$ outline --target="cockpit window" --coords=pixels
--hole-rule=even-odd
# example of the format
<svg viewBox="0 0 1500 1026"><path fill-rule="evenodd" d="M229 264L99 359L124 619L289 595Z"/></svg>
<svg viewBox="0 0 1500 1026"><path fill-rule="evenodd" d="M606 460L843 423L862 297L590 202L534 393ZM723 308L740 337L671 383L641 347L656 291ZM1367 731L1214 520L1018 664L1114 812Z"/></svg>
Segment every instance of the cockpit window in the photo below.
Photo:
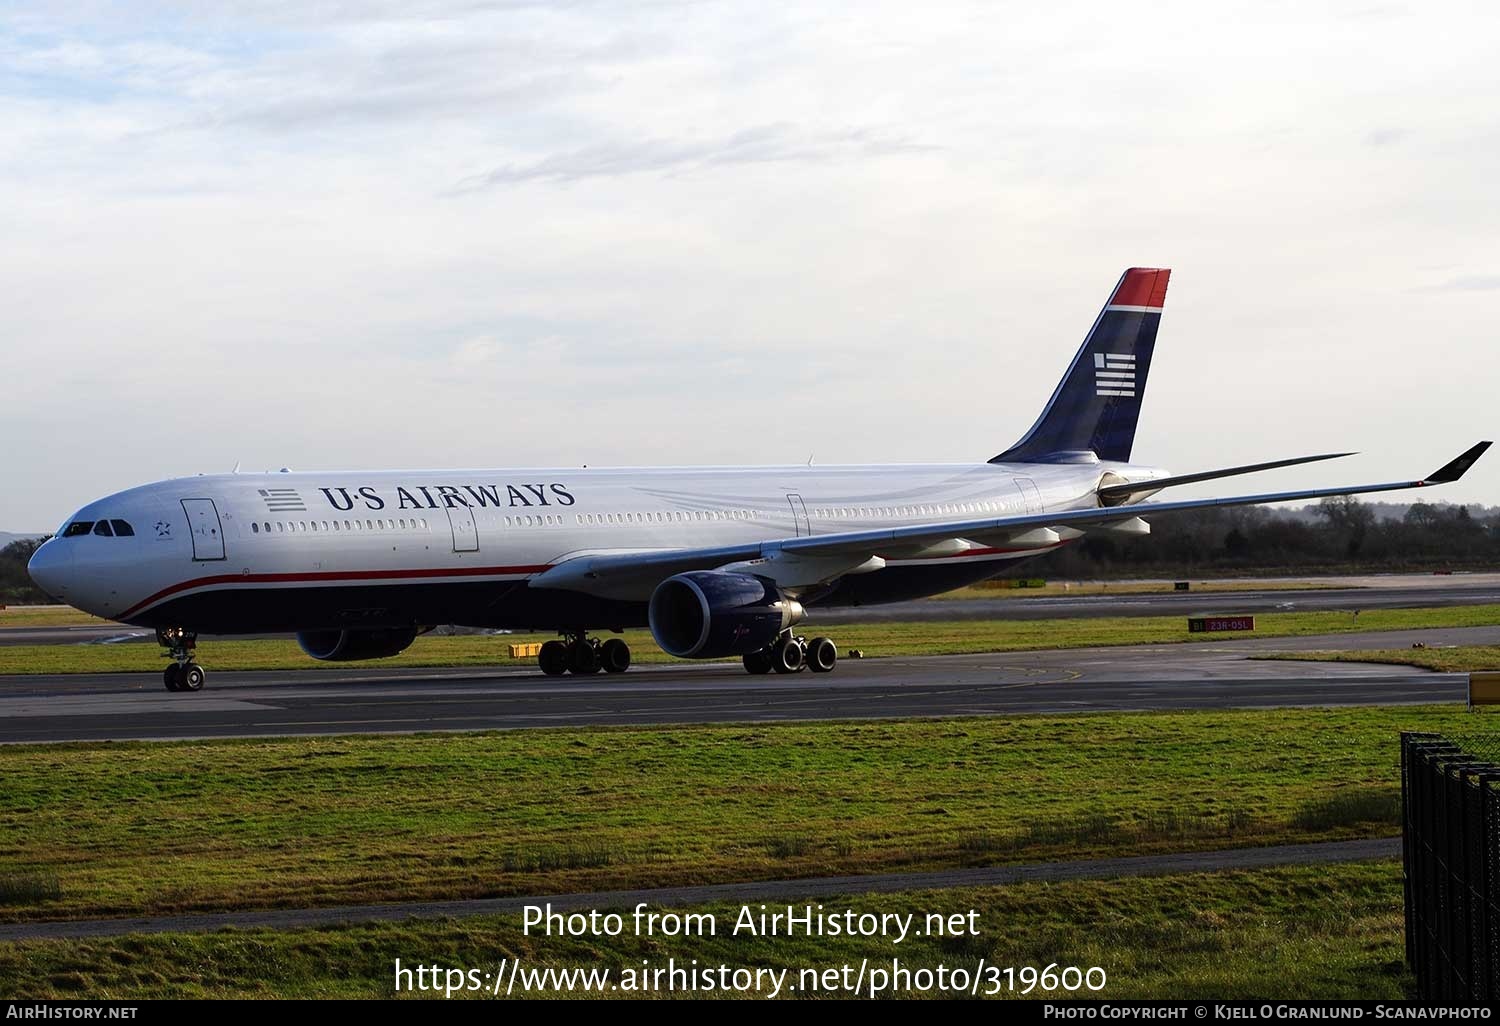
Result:
<svg viewBox="0 0 1500 1026"><path fill-rule="evenodd" d="M126 521L119 519L112 519L110 522L116 537L130 537L135 535L132 526Z"/></svg>
<svg viewBox="0 0 1500 1026"><path fill-rule="evenodd" d="M95 522L89 521L79 521L69 524L63 533L63 537L75 537L88 534L93 528Z"/></svg>
<svg viewBox="0 0 1500 1026"><path fill-rule="evenodd" d="M110 537L114 536L108 520L101 520L97 522L93 533L99 536Z"/></svg>

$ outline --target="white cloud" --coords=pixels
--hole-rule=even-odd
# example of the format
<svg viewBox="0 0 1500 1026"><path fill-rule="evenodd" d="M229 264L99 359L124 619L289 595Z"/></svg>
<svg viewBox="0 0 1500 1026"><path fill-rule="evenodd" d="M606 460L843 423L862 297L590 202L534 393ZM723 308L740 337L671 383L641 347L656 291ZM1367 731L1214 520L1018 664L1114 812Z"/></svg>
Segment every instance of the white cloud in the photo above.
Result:
<svg viewBox="0 0 1500 1026"><path fill-rule="evenodd" d="M49 526L92 495L158 476L233 466L798 462L990 457L1027 427L1122 266L1161 263L1176 268L1138 453L1184 470L1344 446L1371 452L1370 474L1418 472L1492 429L1487 381L1497 377L1493 183L1500 168L1493 41L1500 15L1459 2L1421 8L1166 3L1128 12L1107 3L871 5L415 3L13 4L0 26L0 270L7 298L0 356L12 377L0 433L47 443L10 448L0 528ZM1483 464L1452 497L1500 502Z"/></svg>

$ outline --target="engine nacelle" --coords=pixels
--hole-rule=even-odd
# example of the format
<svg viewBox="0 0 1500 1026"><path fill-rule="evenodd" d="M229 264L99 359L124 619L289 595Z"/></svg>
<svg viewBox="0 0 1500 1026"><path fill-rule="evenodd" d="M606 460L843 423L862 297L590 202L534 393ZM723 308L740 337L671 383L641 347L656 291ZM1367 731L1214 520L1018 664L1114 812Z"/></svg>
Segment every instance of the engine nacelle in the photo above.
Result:
<svg viewBox="0 0 1500 1026"><path fill-rule="evenodd" d="M308 656L321 661L350 661L388 657L399 654L411 645L418 633L417 628L392 628L390 629L331 630L299 632L296 636L299 645Z"/></svg>
<svg viewBox="0 0 1500 1026"><path fill-rule="evenodd" d="M649 624L656 642L671 655L684 658L718 658L753 653L771 644L782 631L804 618L802 604L785 596L772 582L752 574L718 571L692 571L664 580L654 591L649 604Z"/></svg>

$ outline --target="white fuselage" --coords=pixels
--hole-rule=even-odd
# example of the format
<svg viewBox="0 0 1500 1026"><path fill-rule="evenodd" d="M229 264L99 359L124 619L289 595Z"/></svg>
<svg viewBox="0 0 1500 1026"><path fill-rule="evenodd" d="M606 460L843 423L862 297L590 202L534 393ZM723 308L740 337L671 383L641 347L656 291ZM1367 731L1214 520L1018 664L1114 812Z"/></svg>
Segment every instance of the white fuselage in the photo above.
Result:
<svg viewBox="0 0 1500 1026"><path fill-rule="evenodd" d="M578 626L628 626L644 621L644 609L602 608L592 598L571 609L567 596L525 584L560 562L582 555L697 548L935 522L1097 507L1096 489L1105 472L1136 482L1166 475L1156 468L1094 463L721 468L460 470L210 475L164 481L112 494L80 509L32 561L32 573L52 594L93 614L148 626L168 625L219 632L315 629L412 621L497 626L552 626L574 616ZM1056 546L997 548L954 540L930 551L893 559L862 583L871 602L881 600L876 578L902 579L894 597L930 594L999 572L1005 565ZM128 523L132 535L97 533L74 526L114 521Z"/></svg>

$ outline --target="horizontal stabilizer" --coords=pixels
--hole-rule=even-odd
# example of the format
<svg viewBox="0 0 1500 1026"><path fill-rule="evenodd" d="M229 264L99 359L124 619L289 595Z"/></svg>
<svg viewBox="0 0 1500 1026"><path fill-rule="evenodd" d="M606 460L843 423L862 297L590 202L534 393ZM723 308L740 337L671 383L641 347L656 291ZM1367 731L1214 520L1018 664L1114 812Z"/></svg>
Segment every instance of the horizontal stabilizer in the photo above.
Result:
<svg viewBox="0 0 1500 1026"><path fill-rule="evenodd" d="M1123 499L1135 494L1155 491L1168 487L1217 479L1354 455L1354 453L1337 453L1300 457L1177 476L1102 486L1097 490L1101 500ZM1455 461L1443 470L1456 466L1459 461ZM1475 459L1479 452L1470 450ZM1482 447L1476 447L1481 453Z"/></svg>
<svg viewBox="0 0 1500 1026"><path fill-rule="evenodd" d="M1424 481L1428 484L1449 483L1460 479L1487 449L1492 445L1492 441L1481 441L1458 457L1426 477Z"/></svg>

